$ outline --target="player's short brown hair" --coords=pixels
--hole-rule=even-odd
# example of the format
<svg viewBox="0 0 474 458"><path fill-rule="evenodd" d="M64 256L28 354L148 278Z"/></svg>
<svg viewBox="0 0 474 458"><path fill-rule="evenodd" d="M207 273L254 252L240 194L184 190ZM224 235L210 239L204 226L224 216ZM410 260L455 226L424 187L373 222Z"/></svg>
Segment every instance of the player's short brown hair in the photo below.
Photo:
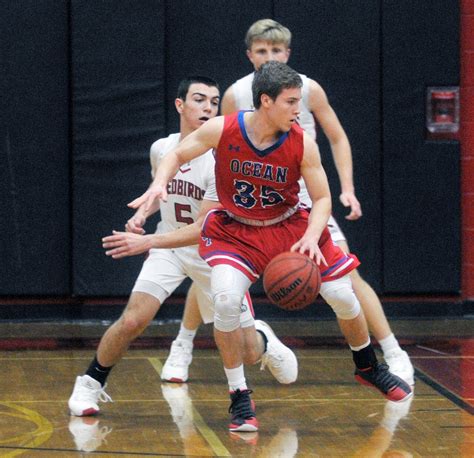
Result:
<svg viewBox="0 0 474 458"><path fill-rule="evenodd" d="M246 33L245 42L247 49L251 49L252 44L256 41L267 41L273 43L282 43L288 48L290 47L292 35L289 29L285 27L281 24L271 19L262 19L252 24Z"/></svg>

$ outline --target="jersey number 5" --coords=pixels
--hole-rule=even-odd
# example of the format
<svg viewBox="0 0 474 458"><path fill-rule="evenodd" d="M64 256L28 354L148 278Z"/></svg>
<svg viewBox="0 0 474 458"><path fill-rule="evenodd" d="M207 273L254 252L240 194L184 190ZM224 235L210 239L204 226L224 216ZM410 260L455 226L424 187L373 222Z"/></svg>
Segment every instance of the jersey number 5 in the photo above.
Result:
<svg viewBox="0 0 474 458"><path fill-rule="evenodd" d="M234 184L237 192L233 197L234 203L238 206L243 207L247 209L252 208L257 204L258 199L260 199L262 207L266 207L276 205L284 200L283 196L280 194L273 188L269 186L255 186L254 184L240 180L235 180ZM260 189L260 193L256 192L258 187Z"/></svg>
<svg viewBox="0 0 474 458"><path fill-rule="evenodd" d="M194 223L194 221L192 217L188 216L183 216L183 212L186 212L191 213L191 206L177 203L174 204L175 209L175 213L176 221L179 222L184 223L189 225L190 224Z"/></svg>

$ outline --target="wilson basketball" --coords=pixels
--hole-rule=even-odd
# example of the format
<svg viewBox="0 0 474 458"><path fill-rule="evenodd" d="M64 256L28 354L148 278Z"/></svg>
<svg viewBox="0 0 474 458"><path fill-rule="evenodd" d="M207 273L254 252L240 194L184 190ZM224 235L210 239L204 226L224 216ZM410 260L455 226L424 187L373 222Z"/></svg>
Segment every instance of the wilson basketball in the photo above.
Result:
<svg viewBox="0 0 474 458"><path fill-rule="evenodd" d="M266 268L263 275L263 283L264 289L270 301L279 307L286 310L299 310L304 308L315 300L319 292L321 285L321 277L318 265L306 255L295 252L284 252L273 258Z"/></svg>

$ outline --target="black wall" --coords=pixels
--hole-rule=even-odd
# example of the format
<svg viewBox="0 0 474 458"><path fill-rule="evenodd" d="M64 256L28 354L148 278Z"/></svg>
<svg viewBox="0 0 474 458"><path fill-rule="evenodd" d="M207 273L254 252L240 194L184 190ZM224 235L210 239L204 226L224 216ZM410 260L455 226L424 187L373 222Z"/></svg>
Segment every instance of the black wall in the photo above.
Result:
<svg viewBox="0 0 474 458"><path fill-rule="evenodd" d="M0 28L1 68L0 85L1 93L0 140L0 295L50 294L61 295L70 293L71 275L70 165L72 152L69 143L70 118L68 15L67 4L61 0L25 0L21 2L1 1Z"/></svg>
<svg viewBox="0 0 474 458"><path fill-rule="evenodd" d="M111 260L104 256L99 239L114 229L120 229L132 214L125 205L145 189L150 181L148 151L151 142L179 128L173 103L179 79L188 74L206 74L219 80L223 91L236 79L253 70L245 55L244 35L251 22L264 17L273 17L289 27L294 35L290 65L321 83L350 138L354 156L356 189L365 215L357 223L343 220L347 211L338 203L339 185L326 139L321 132L318 138L332 187L334 211L354 251L362 261L361 272L380 293L457 293L460 286L459 184L459 145L454 142L434 142L425 140L424 113L426 86L459 84L458 1L413 2L337 0L278 1L104 0L100 2L40 0L19 2L1 1L0 21L2 67L6 70L0 78L2 92L0 126L0 198L1 220L0 295L128 296L143 259ZM154 231L154 223L148 223L147 230Z"/></svg>

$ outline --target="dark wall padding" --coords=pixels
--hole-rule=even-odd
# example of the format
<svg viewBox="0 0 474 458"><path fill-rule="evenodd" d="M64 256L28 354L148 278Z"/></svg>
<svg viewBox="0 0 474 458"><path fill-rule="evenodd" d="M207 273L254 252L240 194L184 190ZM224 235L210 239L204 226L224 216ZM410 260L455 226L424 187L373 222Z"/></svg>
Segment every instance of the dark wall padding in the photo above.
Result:
<svg viewBox="0 0 474 458"><path fill-rule="evenodd" d="M309 0L290 2L282 0L244 1L186 0L24 0L20 2L0 0L0 48L2 65L0 109L0 232L0 295L128 296L144 258L115 261L105 256L100 239L114 229L121 229L133 213L125 205L144 191L150 182L149 147L155 140L179 129L174 103L178 82L188 74L203 74L216 78L223 91L234 81L253 70L245 54L244 35L253 21L271 16L289 27L294 35L290 65L322 84L350 139L353 151L356 190L365 215L357 223L344 220L347 210L338 202L339 186L328 143L320 131L318 139L332 188L334 213L347 236L352 251L362 259L361 272L377 291L389 294L458 292L460 283L459 145L455 142L425 141L425 90L428 85L457 85L459 81L459 1L399 1ZM155 220L147 225L148 232L154 231ZM260 283L252 291L262 293Z"/></svg>
<svg viewBox="0 0 474 458"><path fill-rule="evenodd" d="M166 10L166 70L168 127L170 131L176 131L178 127L178 117L174 108L174 102L179 82L183 77L192 74L202 74L216 79L221 87L222 96L226 88L237 79L253 71L253 67L246 56L246 49L244 41L245 34L250 24L259 19L272 16L272 0L265 0L257 2L250 0L228 0L224 1L202 0L198 3L193 0L168 0Z"/></svg>
<svg viewBox="0 0 474 458"><path fill-rule="evenodd" d="M403 1L383 2L383 159L383 198L384 290L388 293L433 293L458 292L460 288L460 177L459 143L455 142L425 141L425 91L427 86L459 85L459 2L438 0L423 2Z"/></svg>
<svg viewBox="0 0 474 458"><path fill-rule="evenodd" d="M67 2L56 0L27 0L19 2L2 0L0 19L1 83L0 146L0 290L0 295L64 295L70 292L69 154L68 135L68 20Z"/></svg>
<svg viewBox="0 0 474 458"><path fill-rule="evenodd" d="M382 196L381 179L381 156L380 65L380 9L378 3L372 2L369 8L351 0L292 2L277 0L275 4L275 19L288 27L293 32L292 52L289 64L302 73L317 81L323 87L347 134L351 144L354 161L354 177L356 194L362 206L363 217L354 223L343 218L350 212L339 202L340 187L330 148L320 128L317 135L325 169L329 177L333 199L333 212L347 238L351 250L358 255L362 263L360 270L373 287L380 291L382 286L382 264L383 260L380 212Z"/></svg>
<svg viewBox="0 0 474 458"><path fill-rule="evenodd" d="M72 38L73 136L73 274L73 292L77 295L125 295L129 293L141 264L142 258L133 258L118 262L106 257L101 247L101 237L110 233L112 229L123 230L125 222L134 214L125 205L146 190L150 182L149 148L153 141L165 134L164 117L164 2L155 0L127 1L108 0L97 2L77 0L72 2L71 21ZM150 224L148 230L153 231L154 227Z"/></svg>

